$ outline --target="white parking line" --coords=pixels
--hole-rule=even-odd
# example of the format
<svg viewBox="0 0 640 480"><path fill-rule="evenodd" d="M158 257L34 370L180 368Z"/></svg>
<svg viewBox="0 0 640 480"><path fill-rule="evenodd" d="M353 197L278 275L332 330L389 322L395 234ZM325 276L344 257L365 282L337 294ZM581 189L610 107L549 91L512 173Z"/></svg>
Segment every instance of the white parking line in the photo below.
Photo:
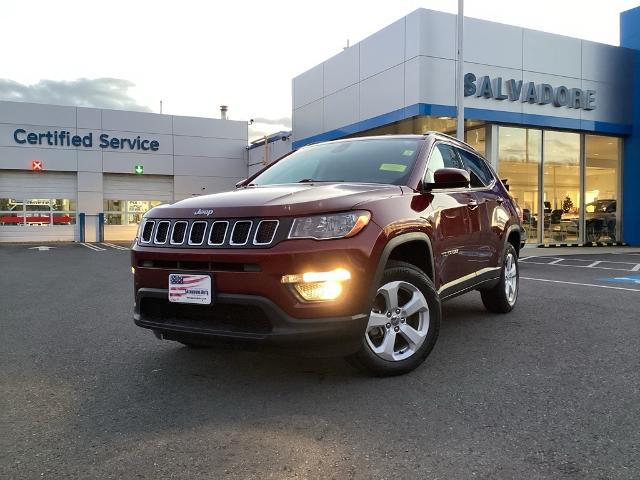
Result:
<svg viewBox="0 0 640 480"><path fill-rule="evenodd" d="M87 243L81 242L80 245L95 251L105 251L106 249L98 246Z"/></svg>
<svg viewBox="0 0 640 480"><path fill-rule="evenodd" d="M101 242L102 245L115 249L120 250L129 250L129 248L113 244L105 242Z"/></svg>
<svg viewBox="0 0 640 480"><path fill-rule="evenodd" d="M629 262L620 262L604 260L598 261L568 258L550 257L529 257L529 260L521 260L520 262L524 264L549 265L564 267L587 268L630 272L628 271L640 271L640 264ZM563 261L580 262L589 263L586 265L564 264ZM601 263L619 265L621 268L608 267L600 266ZM540 260L544 258L555 259L551 262L531 261L536 259ZM628 268L622 268L622 266L626 266Z"/></svg>
<svg viewBox="0 0 640 480"><path fill-rule="evenodd" d="M526 277L520 277L520 279L526 280L546 282L553 283L567 284L572 285L592 287L608 289L612 289L628 291L636 292L640 293L640 289L635 289L620 287L609 286L593 284L582 283L566 281L555 280L545 279Z"/></svg>

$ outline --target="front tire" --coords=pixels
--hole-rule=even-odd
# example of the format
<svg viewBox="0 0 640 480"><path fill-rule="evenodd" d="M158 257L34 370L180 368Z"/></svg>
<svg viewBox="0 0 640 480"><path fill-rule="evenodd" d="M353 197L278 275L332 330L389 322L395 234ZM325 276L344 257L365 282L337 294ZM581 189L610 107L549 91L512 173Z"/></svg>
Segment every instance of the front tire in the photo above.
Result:
<svg viewBox="0 0 640 480"><path fill-rule="evenodd" d="M420 270L407 262L390 261L384 270L381 281L375 297L362 344L358 352L346 359L360 369L377 376L388 376L404 374L413 370L422 363L433 349L439 333L441 314L440 300L431 280Z"/></svg>
<svg viewBox="0 0 640 480"><path fill-rule="evenodd" d="M515 306L519 288L519 274L518 255L513 245L508 242L504 253L500 279L496 286L488 290L481 290L481 296L483 304L488 311L495 313L509 313Z"/></svg>

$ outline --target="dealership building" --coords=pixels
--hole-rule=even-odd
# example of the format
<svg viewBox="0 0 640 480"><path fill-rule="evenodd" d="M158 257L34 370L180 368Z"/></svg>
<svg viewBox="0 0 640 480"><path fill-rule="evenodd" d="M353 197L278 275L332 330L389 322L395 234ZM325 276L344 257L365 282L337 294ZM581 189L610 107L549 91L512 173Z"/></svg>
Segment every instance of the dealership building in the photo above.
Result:
<svg viewBox="0 0 640 480"><path fill-rule="evenodd" d="M488 158L524 211L528 242L539 244L603 242L640 243L640 6L621 15L621 47L613 46L465 17L463 54L465 126L465 139ZM404 133L420 134L432 130L456 134L457 15L419 9L293 79L293 149L314 142L354 136Z"/></svg>
<svg viewBox="0 0 640 480"><path fill-rule="evenodd" d="M237 182L247 177L247 122L218 119L187 117L137 112L10 102L0 102L0 241L9 242L37 241L128 240L132 238L143 214L152 206L192 196L232 189Z"/></svg>

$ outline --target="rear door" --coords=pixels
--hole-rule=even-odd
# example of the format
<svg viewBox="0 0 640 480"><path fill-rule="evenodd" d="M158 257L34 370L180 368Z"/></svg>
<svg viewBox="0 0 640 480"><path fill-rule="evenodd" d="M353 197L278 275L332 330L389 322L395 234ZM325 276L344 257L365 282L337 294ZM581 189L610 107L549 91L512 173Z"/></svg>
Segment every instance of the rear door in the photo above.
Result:
<svg viewBox="0 0 640 480"><path fill-rule="evenodd" d="M445 296L465 288L469 283L473 283L477 266L475 251L479 242L480 224L476 210L475 197L469 188L457 188L455 189L435 189L431 191L433 199L431 204L434 210L434 238L433 251L436 271L440 272L437 288L439 292ZM431 151L424 180L427 184L433 182L433 173L440 168L458 168L463 169L464 165L453 147L445 142L438 142Z"/></svg>

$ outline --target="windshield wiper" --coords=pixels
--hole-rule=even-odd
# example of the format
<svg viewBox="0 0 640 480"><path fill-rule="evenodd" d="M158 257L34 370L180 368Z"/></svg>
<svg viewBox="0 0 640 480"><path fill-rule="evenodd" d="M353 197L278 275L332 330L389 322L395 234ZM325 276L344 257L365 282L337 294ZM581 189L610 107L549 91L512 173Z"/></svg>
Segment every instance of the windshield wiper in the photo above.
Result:
<svg viewBox="0 0 640 480"><path fill-rule="evenodd" d="M329 183L344 182L344 180L317 180L310 178L306 178L299 181L297 182L300 183Z"/></svg>

